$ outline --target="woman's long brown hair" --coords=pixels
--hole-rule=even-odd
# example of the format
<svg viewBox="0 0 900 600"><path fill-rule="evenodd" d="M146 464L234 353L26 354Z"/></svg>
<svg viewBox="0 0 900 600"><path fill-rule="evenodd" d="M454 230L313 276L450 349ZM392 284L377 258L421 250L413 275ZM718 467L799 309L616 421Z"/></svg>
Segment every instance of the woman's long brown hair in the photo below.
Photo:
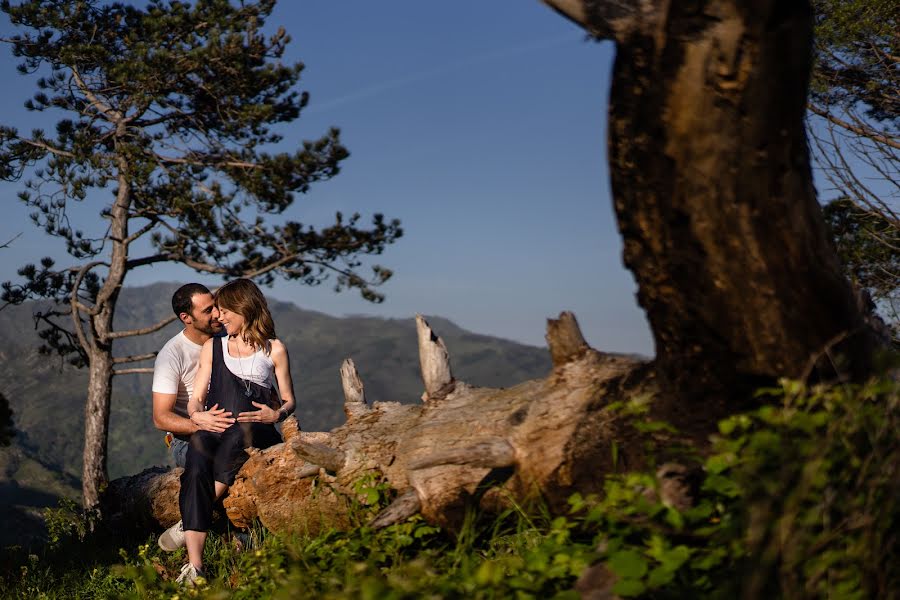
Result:
<svg viewBox="0 0 900 600"><path fill-rule="evenodd" d="M227 309L241 315L245 321L243 329L240 333L244 341L252 344L255 349L264 349L267 355L272 350L269 340L276 338L274 323L269 310L266 299L255 283L248 279L236 279L225 284L215 292L214 299L217 307Z"/></svg>

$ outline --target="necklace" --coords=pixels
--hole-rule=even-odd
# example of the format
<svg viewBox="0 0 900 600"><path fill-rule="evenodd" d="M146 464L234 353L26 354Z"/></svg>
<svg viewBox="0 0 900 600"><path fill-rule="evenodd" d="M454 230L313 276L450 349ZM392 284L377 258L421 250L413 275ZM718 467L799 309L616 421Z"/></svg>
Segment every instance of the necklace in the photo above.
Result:
<svg viewBox="0 0 900 600"><path fill-rule="evenodd" d="M244 396L249 397L252 395L251 388L251 382L244 374L242 366L242 355L237 343L237 339L235 337L235 347L237 351L238 357L239 368L241 375L242 384L245 389ZM252 359L249 372L252 376L256 351L252 355Z"/></svg>

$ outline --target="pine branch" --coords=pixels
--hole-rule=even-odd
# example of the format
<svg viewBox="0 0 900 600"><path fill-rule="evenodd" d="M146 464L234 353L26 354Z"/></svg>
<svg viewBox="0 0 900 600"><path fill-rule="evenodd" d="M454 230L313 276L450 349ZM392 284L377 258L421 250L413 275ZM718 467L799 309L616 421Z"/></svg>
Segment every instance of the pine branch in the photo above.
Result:
<svg viewBox="0 0 900 600"><path fill-rule="evenodd" d="M123 120L123 116L121 113L99 99L85 83L82 78L76 66L69 65L73 77L79 89L85 96L89 100L91 105L101 114L107 117L112 122L118 125Z"/></svg>
<svg viewBox="0 0 900 600"><path fill-rule="evenodd" d="M17 139L21 142L36 148L42 149L55 155L72 159L76 159L76 155L68 151L62 150L44 142L41 142L26 138L18 137Z"/></svg>
<svg viewBox="0 0 900 600"><path fill-rule="evenodd" d="M134 355L122 357L117 357L113 359L113 364L119 364L149 360L156 358L158 352L153 352L140 355Z"/></svg>
<svg viewBox="0 0 900 600"><path fill-rule="evenodd" d="M12 238L8 240L8 241L1 244L0 245L0 249L6 248L10 247L13 242L20 237L21 237L22 233L19 233Z"/></svg>
<svg viewBox="0 0 900 600"><path fill-rule="evenodd" d="M883 134L873 129L852 124L833 115L829 112L817 106L812 103L808 103L806 108L815 114L844 129L857 135L871 139L896 149L900 150L900 143L892 137Z"/></svg>
<svg viewBox="0 0 900 600"><path fill-rule="evenodd" d="M264 165L244 161L226 160L218 160L213 157L203 160L162 156L157 153L152 153L153 158L163 164L175 164L208 167L248 168L249 169L264 169Z"/></svg>
<svg viewBox="0 0 900 600"><path fill-rule="evenodd" d="M151 220L151 222L145 225L134 233L125 238L124 243L127 246L144 235L155 227L156 227L157 223L156 221Z"/></svg>
<svg viewBox="0 0 900 600"><path fill-rule="evenodd" d="M130 374L152 374L154 371L154 369L150 367L145 367L143 368L130 368L115 370L113 370L112 375L114 376Z"/></svg>
<svg viewBox="0 0 900 600"><path fill-rule="evenodd" d="M110 332L108 336L110 340L137 336L152 333L161 329L170 323L176 320L177 316L173 315L166 318L153 325L144 328Z"/></svg>

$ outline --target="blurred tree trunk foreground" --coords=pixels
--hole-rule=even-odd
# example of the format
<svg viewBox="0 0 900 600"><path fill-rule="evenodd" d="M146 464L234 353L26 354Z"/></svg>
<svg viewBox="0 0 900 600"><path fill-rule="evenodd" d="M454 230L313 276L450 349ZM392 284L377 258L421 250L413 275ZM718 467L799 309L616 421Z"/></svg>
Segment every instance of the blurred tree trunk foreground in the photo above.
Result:
<svg viewBox="0 0 900 600"><path fill-rule="evenodd" d="M598 2L575 0L544 0L597 38L616 41L616 56L609 111L609 156L615 210L624 240L624 261L637 278L639 303L646 310L655 338L658 370L677 394L723 402L736 391L774 377L860 377L869 372L872 351L877 342L858 299L843 275L815 197L804 125L807 90L812 62L813 13L809 2L798 0L695 2Z"/></svg>

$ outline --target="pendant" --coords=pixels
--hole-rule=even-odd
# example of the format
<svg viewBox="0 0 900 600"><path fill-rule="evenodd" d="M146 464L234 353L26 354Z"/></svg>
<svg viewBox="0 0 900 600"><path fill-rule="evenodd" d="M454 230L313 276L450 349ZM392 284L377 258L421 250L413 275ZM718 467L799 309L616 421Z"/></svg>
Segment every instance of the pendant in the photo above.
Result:
<svg viewBox="0 0 900 600"><path fill-rule="evenodd" d="M246 389L244 393L245 396L249 398L250 397L252 396L252 393L250 389Z"/></svg>

